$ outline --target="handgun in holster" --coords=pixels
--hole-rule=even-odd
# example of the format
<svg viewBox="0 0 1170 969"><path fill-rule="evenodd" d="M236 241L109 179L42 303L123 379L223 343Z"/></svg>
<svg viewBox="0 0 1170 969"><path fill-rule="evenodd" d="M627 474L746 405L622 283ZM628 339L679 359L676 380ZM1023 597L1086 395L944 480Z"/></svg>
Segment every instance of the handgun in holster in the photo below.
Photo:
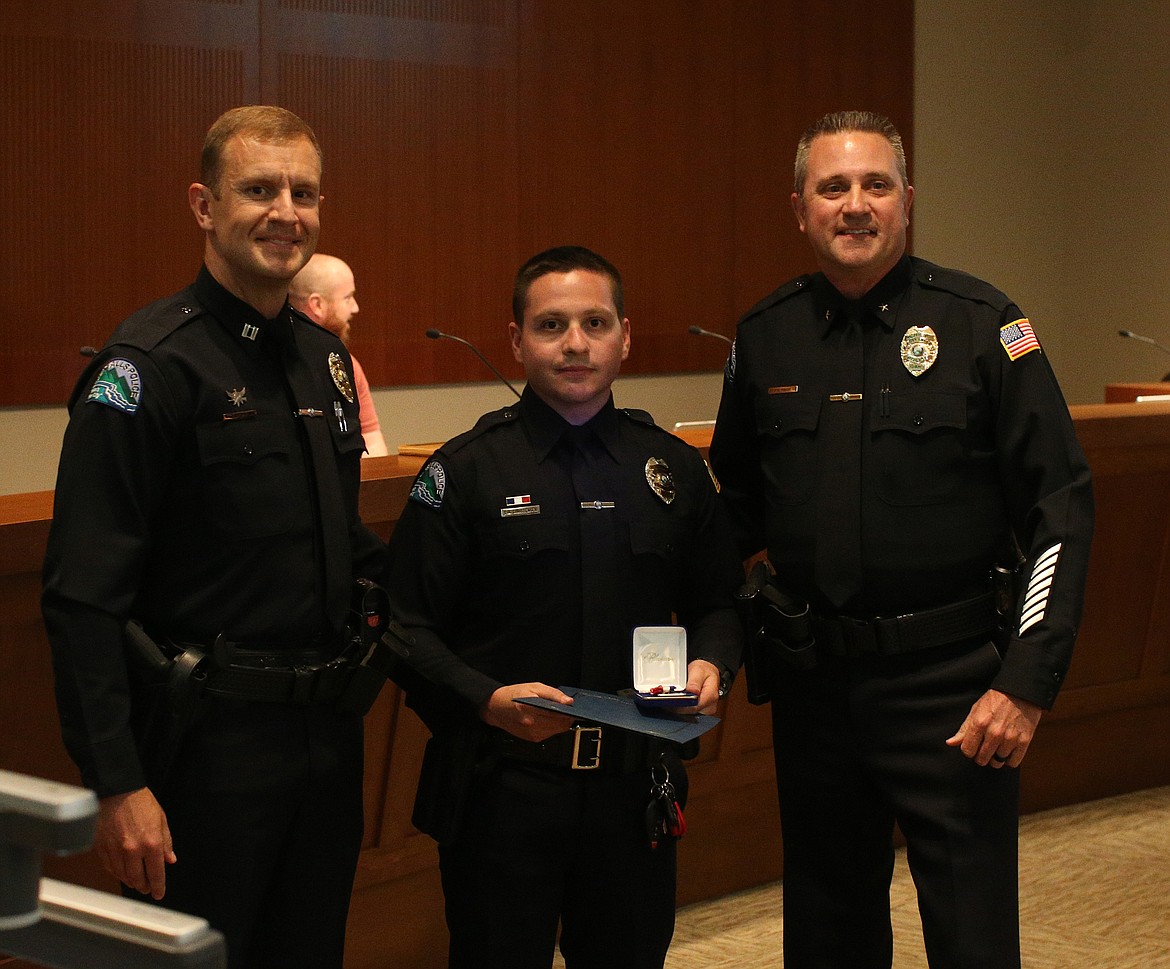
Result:
<svg viewBox="0 0 1170 969"><path fill-rule="evenodd" d="M149 787L156 788L165 781L184 737L194 717L206 684L205 653L198 647L188 647L173 657L166 654L137 621L130 620L123 631L136 677L153 698L137 737L140 758Z"/></svg>
<svg viewBox="0 0 1170 969"><path fill-rule="evenodd" d="M346 647L342 658L352 669L350 681L335 703L339 712L366 714L373 705L398 659L407 657L414 640L391 615L388 593L384 588L368 579L360 578L355 581L346 628Z"/></svg>
<svg viewBox="0 0 1170 969"><path fill-rule="evenodd" d="M776 586L767 562L761 559L750 571L747 580L737 593L737 604L746 632L744 660L749 702L757 705L770 702L773 682L782 664L805 670L813 668L817 660L809 604Z"/></svg>

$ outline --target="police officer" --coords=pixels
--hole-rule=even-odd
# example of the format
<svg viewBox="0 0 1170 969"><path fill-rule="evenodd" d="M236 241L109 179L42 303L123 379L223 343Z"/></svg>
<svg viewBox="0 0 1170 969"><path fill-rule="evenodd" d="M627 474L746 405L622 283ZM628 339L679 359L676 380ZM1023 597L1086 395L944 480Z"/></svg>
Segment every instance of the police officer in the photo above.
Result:
<svg viewBox="0 0 1170 969"><path fill-rule="evenodd" d="M61 723L67 748L101 801L95 847L107 870L140 896L204 917L225 934L231 966L341 966L348 900L361 837L362 720L334 709L339 679L327 664L338 654L354 576L378 577L385 551L358 519L357 498L362 441L348 355L340 340L288 309L287 283L312 254L319 232L321 153L312 130L281 107L253 106L227 111L206 134L200 179L188 189L190 206L205 236L204 263L193 285L136 313L122 323L77 383L62 451L44 577L43 612L52 648ZM141 650L123 648L123 629L133 618L152 640Z"/></svg>
<svg viewBox="0 0 1170 969"><path fill-rule="evenodd" d="M614 408L610 388L631 345L618 271L605 259L582 247L561 247L536 255L517 272L510 332L514 356L524 367L528 384L518 404L483 416L473 429L445 444L421 470L390 543L392 609L413 637L408 698L432 729L415 808L415 824L438 839L452 967L549 967L561 920L561 951L569 967L661 967L675 926L675 845L667 838L650 847L646 823L652 783L668 776L684 802L686 776L672 744L609 728L571 729L572 717L516 703L517 696L571 703L560 684L615 693L634 685L632 629L678 622L688 628L688 665L677 684L698 695L698 710L711 712L739 661L741 638L732 598L743 577L706 465L695 450L657 427L645 412Z"/></svg>
<svg viewBox="0 0 1170 969"><path fill-rule="evenodd" d="M804 135L797 151L793 208L821 271L784 284L740 319L710 453L745 555L766 547L778 590L811 605L812 658L781 641L782 622L761 646L771 700L784 845L785 966L863 969L891 966L889 899L894 822L903 830L919 898L927 954L932 967L1018 967L1017 838L1018 772L1044 710L1051 707L1067 669L1079 620L1093 518L1089 472L1051 368L1031 325L1010 299L982 281L905 254L911 198L900 137L887 118L848 111L823 117ZM989 580L997 566L1013 571L1019 561L1019 596Z"/></svg>

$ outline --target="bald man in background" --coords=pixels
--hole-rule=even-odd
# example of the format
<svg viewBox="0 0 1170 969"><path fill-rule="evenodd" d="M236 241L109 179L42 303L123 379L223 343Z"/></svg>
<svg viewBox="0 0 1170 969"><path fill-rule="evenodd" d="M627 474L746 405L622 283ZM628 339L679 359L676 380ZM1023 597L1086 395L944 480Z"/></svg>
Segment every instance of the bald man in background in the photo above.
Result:
<svg viewBox="0 0 1170 969"><path fill-rule="evenodd" d="M289 301L294 307L319 325L337 335L348 348L351 326L350 321L359 311L353 272L344 261L334 256L317 253L311 258L290 283ZM362 436L366 447L366 457L388 455L388 449L383 437L367 379L359 362L351 354L356 390L358 397Z"/></svg>

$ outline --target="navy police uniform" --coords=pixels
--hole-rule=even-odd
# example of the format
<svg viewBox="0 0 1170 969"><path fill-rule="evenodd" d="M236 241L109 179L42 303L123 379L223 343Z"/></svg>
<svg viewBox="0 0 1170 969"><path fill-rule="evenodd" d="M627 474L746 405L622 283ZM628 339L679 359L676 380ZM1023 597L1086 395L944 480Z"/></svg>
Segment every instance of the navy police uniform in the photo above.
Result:
<svg viewBox="0 0 1170 969"><path fill-rule="evenodd" d="M1067 670L1081 610L1093 520L1089 472L1056 380L1029 323L1004 294L970 276L906 255L862 300L848 301L820 274L800 277L777 290L742 317L728 365L710 456L745 556L765 546L779 587L811 603L816 664L781 663L769 674L785 852L785 955L787 967L888 967L890 963L889 885L895 820L907 838L932 968L1019 965L1016 845L1018 771L981 768L945 743L989 687L1050 708ZM999 629L991 571L1019 563L1019 593Z"/></svg>
<svg viewBox="0 0 1170 969"><path fill-rule="evenodd" d="M313 702L260 702L229 696L204 696L165 777L147 776L140 751L154 695L122 643L126 620L137 619L159 643L210 646L220 636L239 647L229 659L244 664L323 663L337 654L354 577L380 578L385 548L360 522L357 507L362 441L348 355L339 340L287 307L271 321L223 289L204 267L192 287L139 311L122 324L76 384L61 458L44 577L43 610L52 650L63 736L86 784L103 797L150 786L167 814L178 863L168 867L165 905L204 916L226 935L231 965L340 966L348 899L361 836L362 723L359 717Z"/></svg>
<svg viewBox="0 0 1170 969"><path fill-rule="evenodd" d="M727 672L738 668L741 637L732 599L743 575L706 465L696 451L654 425L648 414L607 405L585 426L572 427L528 388L517 405L485 415L472 430L445 444L421 470L390 543L390 591L394 613L412 636L408 700L432 729L415 809L415 824L438 839L453 967L549 967L561 919L561 949L570 967L661 967L675 924L675 853L672 841L650 850L645 827L651 767L665 751L642 738L603 727L600 748L576 759L597 769L573 770L573 731L537 745L483 724L477 713L500 686L534 681L614 692L633 686L632 631L636 626L681 624L687 627L689 659L707 658ZM682 762L666 753L673 784L685 794Z"/></svg>

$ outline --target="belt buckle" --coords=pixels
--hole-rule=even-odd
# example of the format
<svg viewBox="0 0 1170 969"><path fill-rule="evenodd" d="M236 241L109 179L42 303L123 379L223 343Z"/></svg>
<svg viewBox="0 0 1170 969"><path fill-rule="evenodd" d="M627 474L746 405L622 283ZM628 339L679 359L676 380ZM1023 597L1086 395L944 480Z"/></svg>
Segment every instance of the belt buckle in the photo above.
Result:
<svg viewBox="0 0 1170 969"><path fill-rule="evenodd" d="M574 733L574 739L570 766L572 770L593 770L599 768L600 764L601 741L602 737L602 728L598 726L574 726L572 729ZM582 747L582 734L591 734L590 739L594 741L595 745L590 756L592 763L581 763Z"/></svg>

